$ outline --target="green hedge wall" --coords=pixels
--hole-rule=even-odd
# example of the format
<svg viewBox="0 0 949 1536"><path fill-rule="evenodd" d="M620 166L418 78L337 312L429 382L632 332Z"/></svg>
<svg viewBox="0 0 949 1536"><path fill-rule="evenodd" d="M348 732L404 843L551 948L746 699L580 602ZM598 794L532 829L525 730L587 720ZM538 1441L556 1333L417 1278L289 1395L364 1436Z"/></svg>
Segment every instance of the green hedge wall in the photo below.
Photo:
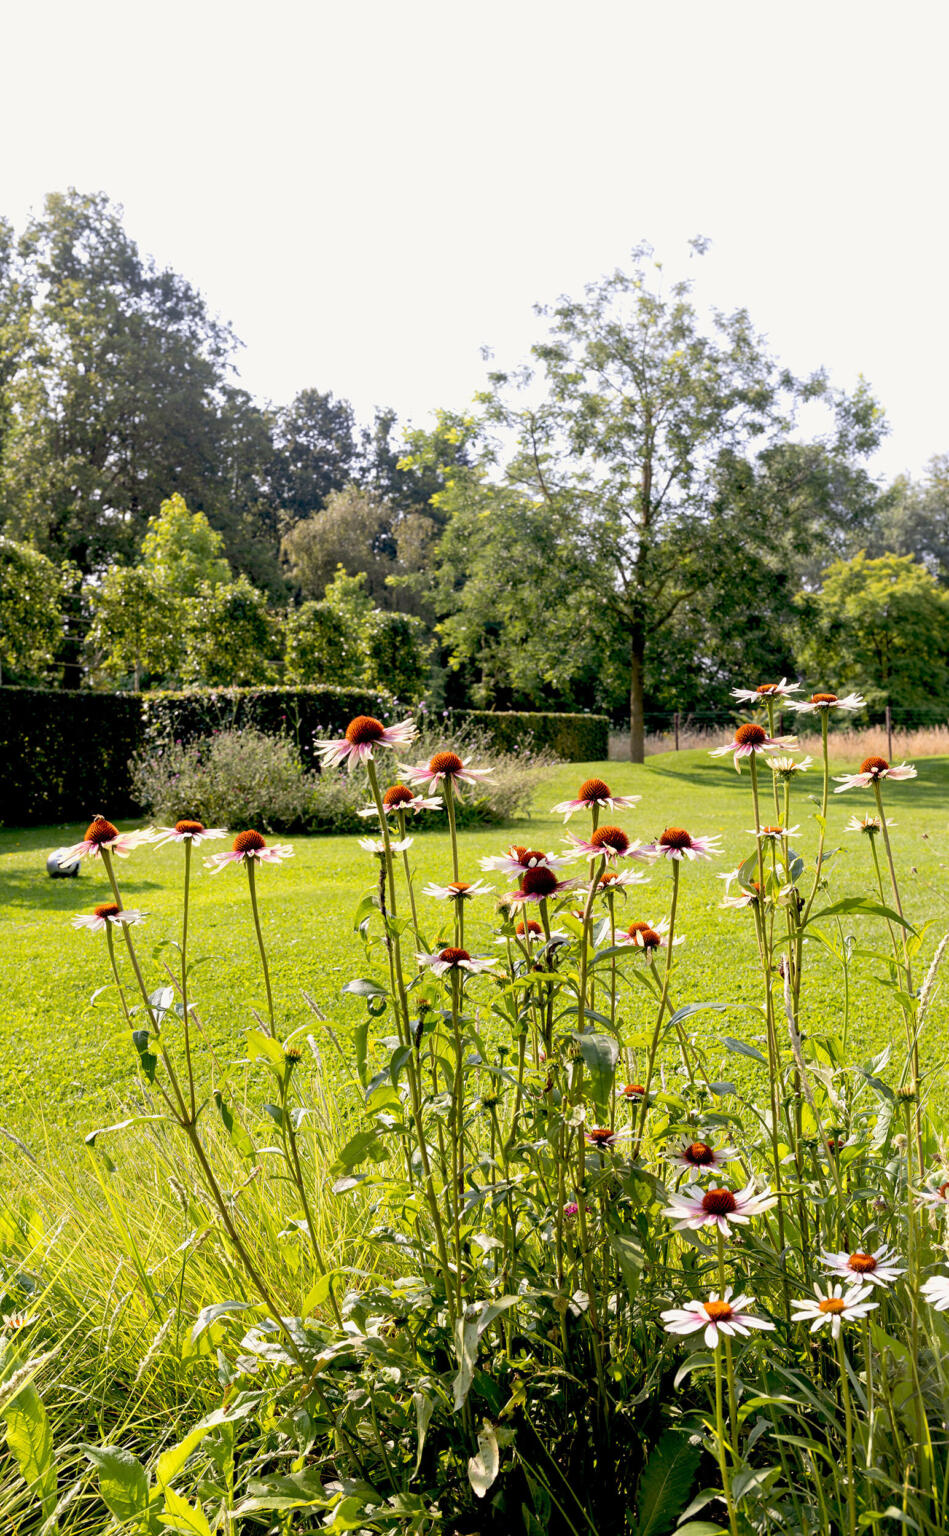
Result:
<svg viewBox="0 0 949 1536"><path fill-rule="evenodd" d="M609 718L604 715L544 712L504 712L457 710L450 717L456 724L467 724L487 732L498 749L514 752L526 742L535 749L546 748L568 763L607 760L609 747Z"/></svg>
<svg viewBox="0 0 949 1536"><path fill-rule="evenodd" d="M150 692L139 697L147 741L176 740L189 741L224 730L252 726L268 735L287 735L294 739L307 768L318 766L313 738L341 736L352 717L368 713L389 723L395 719L393 698L384 692L316 685L295 687L240 687L180 692Z"/></svg>
<svg viewBox="0 0 949 1536"><path fill-rule="evenodd" d="M134 811L128 763L141 744L142 729L140 700L133 694L104 694L24 688L2 687L0 691L0 823L21 826L42 823L87 821L95 813L124 817Z"/></svg>

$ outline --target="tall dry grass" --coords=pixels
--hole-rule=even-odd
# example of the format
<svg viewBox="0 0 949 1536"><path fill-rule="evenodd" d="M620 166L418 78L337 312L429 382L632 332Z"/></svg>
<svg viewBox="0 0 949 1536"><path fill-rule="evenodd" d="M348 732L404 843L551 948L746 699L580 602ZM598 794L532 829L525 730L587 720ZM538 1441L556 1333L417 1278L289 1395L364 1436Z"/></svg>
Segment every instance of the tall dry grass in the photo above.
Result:
<svg viewBox="0 0 949 1536"><path fill-rule="evenodd" d="M883 725L832 731L831 750L835 759L860 760L869 755L884 755L898 761L949 754L949 724L924 726L914 729L894 729L892 735L892 752L888 750L887 732ZM712 727L693 727L682 725L679 734L679 750L710 749L725 742L731 733L727 725ZM673 731L647 734L645 746L646 756L675 751L675 740ZM630 761L629 733L616 731L610 734L609 756L611 760ZM822 752L820 731L797 732L800 749L816 757ZM784 730L786 734L793 734L794 722L785 717Z"/></svg>

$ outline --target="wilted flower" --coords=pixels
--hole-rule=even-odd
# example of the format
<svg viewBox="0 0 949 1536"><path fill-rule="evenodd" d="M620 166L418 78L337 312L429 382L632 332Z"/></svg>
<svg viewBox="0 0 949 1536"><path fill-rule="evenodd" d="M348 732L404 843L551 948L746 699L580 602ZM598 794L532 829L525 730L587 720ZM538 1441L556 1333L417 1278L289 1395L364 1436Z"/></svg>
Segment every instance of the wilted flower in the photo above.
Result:
<svg viewBox="0 0 949 1536"><path fill-rule="evenodd" d="M357 763L361 764L373 758L374 748L383 746L395 748L409 744L417 734L414 722L409 718L388 728L371 716L357 716L348 724L343 738L329 741L317 740L315 744L324 767L336 767L347 761L350 772Z"/></svg>
<svg viewBox="0 0 949 1536"><path fill-rule="evenodd" d="M733 741L711 751L709 755L717 757L732 753L736 770L740 771L741 759L761 753L794 747L797 743L794 736L769 737L764 727L756 723L747 723L739 726L735 732Z"/></svg>
<svg viewBox="0 0 949 1536"><path fill-rule="evenodd" d="M828 1271L852 1283L888 1286L905 1273L905 1267L899 1267L897 1262L899 1255L889 1246L885 1245L873 1252L854 1251L822 1252L821 1257L823 1264Z"/></svg>
<svg viewBox="0 0 949 1536"><path fill-rule="evenodd" d="M854 815L843 829L848 832L857 832L873 836L877 834L883 829L880 818L874 815L867 815L861 818ZM896 825L892 819L886 818L887 828Z"/></svg>
<svg viewBox="0 0 949 1536"><path fill-rule="evenodd" d="M721 903L722 908L743 908L757 903L760 896L760 889L757 881L751 882L750 888L741 887L738 894L734 895L729 894L730 885L739 877L741 867L719 876L725 883L726 892Z"/></svg>
<svg viewBox="0 0 949 1536"><path fill-rule="evenodd" d="M800 713L819 713L838 709L852 712L865 708L865 699L858 693L852 693L840 698L832 693L813 693L810 700L803 701L788 699L791 708Z"/></svg>
<svg viewBox="0 0 949 1536"><path fill-rule="evenodd" d="M667 1332L678 1335L687 1335L704 1329L704 1340L707 1347L716 1349L720 1340L720 1334L748 1336L752 1328L774 1330L774 1322L749 1313L745 1309L754 1299L747 1295L733 1296L733 1289L729 1285L720 1299L717 1291L713 1292L707 1301L696 1299L689 1302L683 1307L664 1310L660 1315Z"/></svg>
<svg viewBox="0 0 949 1536"><path fill-rule="evenodd" d="M812 766L813 760L811 755L807 755L797 760L787 756L771 757L767 760L773 774L784 779L791 779L795 774L806 771Z"/></svg>
<svg viewBox="0 0 949 1536"><path fill-rule="evenodd" d="M732 696L741 702L754 703L766 703L769 699L784 698L795 692L800 691L800 684L794 685L789 684L787 678L783 677L779 683L769 683L760 685L753 689L732 688L731 692Z"/></svg>
<svg viewBox="0 0 949 1536"><path fill-rule="evenodd" d="M868 1284L851 1285L845 1290L839 1281L823 1292L818 1284L814 1286L815 1299L803 1298L792 1302L792 1322L811 1322L811 1333L826 1324L830 1325L834 1339L839 1338L843 1321L854 1321L865 1317L879 1304L868 1300L874 1289Z"/></svg>
<svg viewBox="0 0 949 1536"><path fill-rule="evenodd" d="M719 841L719 835L693 837L686 829L672 826L666 828L656 842L647 846L643 851L649 854L677 860L717 856L723 851L717 845Z"/></svg>
<svg viewBox="0 0 949 1536"><path fill-rule="evenodd" d="M552 814L564 814L565 822L575 812L596 807L605 807L611 811L630 808L639 802L642 796L615 796L604 779L592 778L581 783L576 799L559 803L552 808Z"/></svg>
<svg viewBox="0 0 949 1536"><path fill-rule="evenodd" d="M440 900L466 900L471 899L479 895L490 894L494 888L479 880L473 883L458 881L443 885L432 882L423 887L422 894Z"/></svg>
<svg viewBox="0 0 949 1536"><path fill-rule="evenodd" d="M933 1276L923 1283L921 1287L921 1294L926 1301L937 1310L943 1311L949 1309L949 1276Z"/></svg>
<svg viewBox="0 0 949 1536"><path fill-rule="evenodd" d="M189 842L196 847L206 840L223 838L227 835L226 829L208 829L199 820L178 820L173 827L159 827L151 829L148 834L148 839L155 847L162 846L171 841L182 843Z"/></svg>
<svg viewBox="0 0 949 1536"><path fill-rule="evenodd" d="M454 947L446 947L432 954L417 953L416 957L420 964L431 969L436 976L441 976L452 970L463 971L473 974L477 974L488 971L497 964L497 957L472 957L465 949Z"/></svg>
<svg viewBox="0 0 949 1536"><path fill-rule="evenodd" d="M686 1172L697 1173L713 1172L738 1158L739 1152L733 1147L714 1147L705 1141L692 1139L685 1137L677 1148L667 1155L674 1166Z"/></svg>
<svg viewBox="0 0 949 1536"><path fill-rule="evenodd" d="M775 1205L778 1199L767 1187L758 1193L752 1180L744 1188L736 1192L723 1188L711 1188L705 1191L699 1186L691 1186L681 1193L672 1193L668 1207L663 1208L662 1214L671 1217L677 1230L696 1230L706 1225L713 1225L727 1237L731 1232L731 1224L747 1224L750 1219Z"/></svg>
<svg viewBox="0 0 949 1536"><path fill-rule="evenodd" d="M234 839L231 851L216 854L205 860L205 866L213 872L218 872L229 864L240 864L255 860L262 863L280 864L287 858L293 855L293 846L288 844L279 844L268 846L263 836L255 830L251 829L237 834Z"/></svg>
<svg viewBox="0 0 949 1536"><path fill-rule="evenodd" d="M71 920L71 925L76 929L85 928L92 932L100 932L104 930L107 923L130 926L140 924L146 915L142 910L122 908L113 903L104 903L94 907L91 914L78 915Z"/></svg>
<svg viewBox="0 0 949 1536"><path fill-rule="evenodd" d="M445 807L441 797L425 797L414 794L412 790L403 784L397 784L386 789L382 796L383 813L388 817L399 812L417 814L423 810L440 810ZM360 809L358 813L363 818L378 817L378 807L373 804Z"/></svg>
<svg viewBox="0 0 949 1536"><path fill-rule="evenodd" d="M917 770L912 766L905 763L892 767L885 758L878 756L870 756L863 760L859 771L855 774L840 776L835 776L835 782L840 786L833 792L838 793L857 787L867 787L885 779L898 780L908 780L917 777Z"/></svg>
<svg viewBox="0 0 949 1536"><path fill-rule="evenodd" d="M97 815L88 826L83 840L60 853L59 866L63 867L76 858L97 858L104 850L124 858L136 847L149 840L149 829L142 829L121 835L115 826L105 818Z"/></svg>
<svg viewBox="0 0 949 1536"><path fill-rule="evenodd" d="M500 871L504 873L520 875L524 870L539 867L545 867L556 870L569 864L572 857L525 847L521 845L512 845L505 854L485 857L479 861L483 871Z"/></svg>
<svg viewBox="0 0 949 1536"><path fill-rule="evenodd" d="M423 785L432 790L436 788L445 780L449 780L454 784L476 785L481 781L491 776L493 770L489 768L473 768L469 766L471 758L463 759L452 751L442 751L433 755L428 764L412 765L399 764L400 770L408 775L410 782L414 785Z"/></svg>

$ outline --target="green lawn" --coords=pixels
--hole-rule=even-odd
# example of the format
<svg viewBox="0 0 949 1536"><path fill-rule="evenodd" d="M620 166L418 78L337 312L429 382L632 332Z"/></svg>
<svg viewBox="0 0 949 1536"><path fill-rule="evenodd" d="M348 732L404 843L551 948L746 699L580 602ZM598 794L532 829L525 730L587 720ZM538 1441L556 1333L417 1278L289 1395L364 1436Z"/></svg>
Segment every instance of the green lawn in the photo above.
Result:
<svg viewBox="0 0 949 1536"><path fill-rule="evenodd" d="M111 988L106 953L103 937L71 929L70 917L109 897L100 866L86 863L78 880L50 881L43 866L49 849L81 838L82 826L0 832L0 885L5 941L0 952L0 1108L4 1123L28 1137L39 1104L54 1122L80 1134L100 1123L109 1101L135 1087L131 1047ZM723 836L724 857L685 865L678 929L688 941L678 953L677 1001L758 1001L760 990L748 913L719 910L723 887L717 877L752 851L749 779L701 751L652 757L643 767L619 763L562 766L539 788L531 821L461 834L463 878L480 874L478 859L517 840L556 849L565 829L548 809L594 772L606 778L616 793L642 795L641 804L620 818L630 833L647 841L671 823ZM364 1004L340 995L343 982L366 969L351 917L360 898L374 883L375 860L348 837L292 838L296 855L284 867L264 869L259 880L263 922L284 1034L312 1019L300 994L307 989L331 1020L355 1019ZM265 1006L244 875L231 867L212 877L198 859L193 887L191 955L202 960L193 983L207 1032L223 1063L239 1058L252 1009ZM907 916L916 923L932 919L924 955L926 961L949 924L943 843L949 809L949 758L923 760L917 781L892 786L888 795ZM142 849L119 865L125 903L149 912L148 928L134 930L150 981L158 983L162 958L176 958L163 943L177 934L182 862L181 848ZM872 892L872 868L865 838L842 831L851 814L873 809L869 791L831 797L828 847L842 850L830 866L831 898ZM873 979L874 962L856 959L851 979L851 1037L865 1053L897 1037L897 1010ZM810 1029L843 1023L841 972L815 944L810 961L820 983L809 995ZM451 878L447 834L421 831L411 852L420 883ZM663 862L625 904L630 918L658 919L668 911L669 866ZM467 907L467 942L472 952L492 951L493 900L487 898ZM813 809L801 790L791 819L802 827L796 844L811 857L816 843ZM713 1041L717 1031L754 1036L758 1021L737 1009L727 1022L704 1025ZM422 925L432 939L448 926L445 906L421 899ZM848 919L846 929L868 938L876 920ZM647 1003L638 990L628 1000L631 1026ZM943 1032L945 1012L938 1001L927 1027ZM734 1077L742 1059L722 1053L724 1075ZM796 783L817 795L820 776L812 771ZM494 876L497 892L506 889L505 876Z"/></svg>

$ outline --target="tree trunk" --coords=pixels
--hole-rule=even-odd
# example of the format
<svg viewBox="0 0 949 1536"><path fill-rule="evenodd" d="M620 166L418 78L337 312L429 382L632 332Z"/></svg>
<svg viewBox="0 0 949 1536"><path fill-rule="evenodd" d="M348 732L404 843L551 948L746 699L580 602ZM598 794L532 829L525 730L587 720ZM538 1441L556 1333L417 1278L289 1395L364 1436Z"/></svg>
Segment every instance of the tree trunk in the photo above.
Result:
<svg viewBox="0 0 949 1536"><path fill-rule="evenodd" d="M630 760L634 763L643 763L645 755L644 694L644 675L645 641L644 627L641 622L634 622L631 632L630 664L631 668L630 697Z"/></svg>

